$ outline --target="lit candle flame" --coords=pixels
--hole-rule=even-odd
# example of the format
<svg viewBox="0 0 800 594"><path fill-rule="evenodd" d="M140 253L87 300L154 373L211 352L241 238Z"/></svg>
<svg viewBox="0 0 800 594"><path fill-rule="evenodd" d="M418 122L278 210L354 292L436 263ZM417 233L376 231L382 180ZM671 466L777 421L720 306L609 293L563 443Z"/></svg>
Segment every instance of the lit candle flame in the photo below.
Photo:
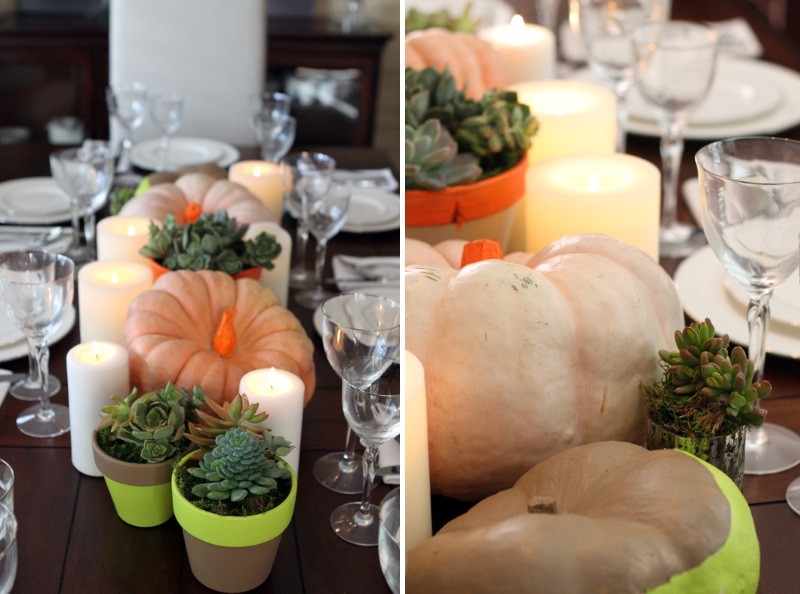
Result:
<svg viewBox="0 0 800 594"><path fill-rule="evenodd" d="M523 17L519 14L515 14L512 18L510 24L512 30L519 31L525 28L525 23Z"/></svg>
<svg viewBox="0 0 800 594"><path fill-rule="evenodd" d="M591 172L588 177L587 182L587 189L590 191L595 191L595 192L600 190L600 182L598 174L595 172Z"/></svg>
<svg viewBox="0 0 800 594"><path fill-rule="evenodd" d="M130 224L127 229L127 236L132 237L136 235L136 229L134 225Z"/></svg>
<svg viewBox="0 0 800 594"><path fill-rule="evenodd" d="M119 277L116 273L112 273L110 281L113 284L118 284L119 282Z"/></svg>

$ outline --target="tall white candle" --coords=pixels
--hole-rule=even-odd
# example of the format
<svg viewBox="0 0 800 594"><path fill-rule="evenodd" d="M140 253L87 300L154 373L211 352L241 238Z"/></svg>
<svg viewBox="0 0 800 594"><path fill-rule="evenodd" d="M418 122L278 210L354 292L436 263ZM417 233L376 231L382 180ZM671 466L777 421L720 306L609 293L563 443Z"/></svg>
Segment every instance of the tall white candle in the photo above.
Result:
<svg viewBox="0 0 800 594"><path fill-rule="evenodd" d="M146 258L139 254L139 249L145 245L149 238L150 219L145 217L125 216L109 216L99 221L97 225L97 248L98 260L127 260L145 262Z"/></svg>
<svg viewBox="0 0 800 594"><path fill-rule="evenodd" d="M520 15L515 15L509 25L496 25L479 31L479 37L489 42L501 56L506 68L507 79L509 84L529 81L551 79L555 78L555 36L548 28L538 25L526 24Z"/></svg>
<svg viewBox="0 0 800 594"><path fill-rule="evenodd" d="M70 349L66 358L70 424L71 456L73 466L82 473L91 476L102 476L93 459L92 436L95 428L101 417L100 408L111 403L111 396L126 396L130 393L128 354L124 348L117 344L105 342L80 343Z"/></svg>
<svg viewBox="0 0 800 594"><path fill-rule="evenodd" d="M299 455L301 443L304 391L304 385L301 379L290 372L275 368L251 370L240 379L239 392L245 394L251 403L258 403L260 411L266 411L269 416L261 425L276 435L281 435L294 445L294 448L284 459L299 474Z"/></svg>
<svg viewBox="0 0 800 594"><path fill-rule="evenodd" d="M527 227L528 251L536 251L562 236L577 233L602 233L616 238L640 249L658 261L659 248L660 173L658 168L648 161L631 155L615 153L604 155L587 155L559 157L543 161L528 171L528 183L531 191L527 208Z"/></svg>
<svg viewBox="0 0 800 594"><path fill-rule="evenodd" d="M616 98L610 90L586 82L565 80L551 80L512 85L508 88L517 92L519 101L529 106L539 122L539 128L527 154L529 168L534 168L543 160L558 156L591 153L614 153L616 140ZM527 204L530 200L530 187L526 183L526 198L519 206L509 242L509 251L519 251L528 249L529 243L526 239Z"/></svg>
<svg viewBox="0 0 800 594"><path fill-rule="evenodd" d="M290 234L276 223L270 222L258 222L250 225L243 239L251 239L263 232L273 235L281 246L281 252L274 262L272 270L262 269L260 280L262 286L270 289L277 294L283 306L288 306L289 281L292 251L292 239Z"/></svg>
<svg viewBox="0 0 800 594"><path fill-rule="evenodd" d="M94 261L83 266L78 274L78 295L81 342L100 340L124 344L124 325L128 307L136 296L152 287L153 280L150 268L142 263L117 260Z"/></svg>
<svg viewBox="0 0 800 594"><path fill-rule="evenodd" d="M278 222L282 216L284 188L281 173L280 165L263 161L240 161L230 166L228 176L230 181L235 182L245 187L263 203L275 216Z"/></svg>
<svg viewBox="0 0 800 594"><path fill-rule="evenodd" d="M404 364L404 429L402 441L404 449L402 465L403 471L404 522L405 528L404 543L407 552L432 535L427 419L427 411L424 369L418 358L406 349Z"/></svg>

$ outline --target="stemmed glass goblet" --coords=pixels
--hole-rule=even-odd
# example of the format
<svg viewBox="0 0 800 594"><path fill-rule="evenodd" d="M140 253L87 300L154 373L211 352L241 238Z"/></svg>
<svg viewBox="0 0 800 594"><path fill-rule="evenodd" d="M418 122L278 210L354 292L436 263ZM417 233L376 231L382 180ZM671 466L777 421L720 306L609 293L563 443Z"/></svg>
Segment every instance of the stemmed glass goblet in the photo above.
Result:
<svg viewBox="0 0 800 594"><path fill-rule="evenodd" d="M251 111L251 123L255 130L257 139L260 140L258 127L256 125L259 119L271 121L277 121L289 115L291 110L292 100L291 95L281 92L266 91L261 93L253 95L250 99Z"/></svg>
<svg viewBox="0 0 800 594"><path fill-rule="evenodd" d="M138 184L141 178L133 172L130 155L133 144L132 138L133 132L143 123L147 110L147 89L144 84L137 82L110 85L106 90L106 101L109 113L121 126L123 134L121 139L115 180L117 184L129 186Z"/></svg>
<svg viewBox="0 0 800 594"><path fill-rule="evenodd" d="M775 287L784 281L798 268L797 231L800 227L800 142L783 139L754 137L729 139L712 143L702 148L696 155L702 224L709 245L728 273L748 290L750 299L747 315L749 333L748 356L754 363L754 382L763 378L765 358L765 344L770 314L769 302ZM747 436L745 452L745 474L769 474L784 471L800 462L800 436L786 428L765 422L761 427L751 428Z"/></svg>
<svg viewBox="0 0 800 594"><path fill-rule="evenodd" d="M309 188L316 182L313 178L305 176L300 180L302 201L302 215L309 232L316 238L315 273L315 282L314 287L297 293L294 298L298 304L313 310L335 294L323 288L323 274L326 258L327 242L341 230L346 220L348 213L351 193L349 188L339 183L329 183L326 191L322 192Z"/></svg>
<svg viewBox="0 0 800 594"><path fill-rule="evenodd" d="M705 24L677 21L670 21L665 23L651 23L638 28L633 32L633 42L636 58L637 87L657 119L661 133L660 151L662 162L662 205L660 225L660 254L667 257L684 257L702 244L702 234L692 225L677 221L677 209L679 170L683 152L683 134L690 115L706 96L713 80L716 62L718 32Z"/></svg>
<svg viewBox="0 0 800 594"><path fill-rule="evenodd" d="M271 120L264 117L258 116L256 123L257 135L259 139L262 160L273 163L279 163L283 157L287 154L294 142L296 135L296 119L291 116L285 116L276 120Z"/></svg>
<svg viewBox="0 0 800 594"><path fill-rule="evenodd" d="M384 297L362 293L346 293L327 300L322 306L322 342L328 361L336 373L342 378L342 369L347 361L361 357L374 356L396 359L399 353L401 312L399 303ZM318 482L327 488L339 493L353 494L361 492L363 485L363 475L360 455L356 453L357 437L348 425L345 451L328 454L318 459L313 468L313 473ZM369 384L373 378L366 377L364 381Z"/></svg>
<svg viewBox="0 0 800 594"><path fill-rule="evenodd" d="M58 186L68 194L70 201L72 225L72 242L66 253L74 262L83 263L94 259L94 222L93 211L101 207L105 201L111 188L114 176L114 153L104 141L85 141L81 147L64 149L51 154L49 159L52 175ZM85 226L81 234L81 216L85 217Z"/></svg>
<svg viewBox="0 0 800 594"><path fill-rule="evenodd" d="M150 97L149 104L149 110L150 118L162 134L160 141L160 158L157 171L169 171L170 138L176 132L182 123L184 106L184 99L182 95L175 93L158 93Z"/></svg>
<svg viewBox="0 0 800 594"><path fill-rule="evenodd" d="M342 405L348 424L359 437L365 448L363 456L363 489L361 501L344 504L336 508L331 515L331 525L335 533L347 542L363 546L376 546L378 542L379 526L378 518L379 508L370 502L379 446L398 435L400 431L400 366L397 361L387 357L374 356L370 357L358 357L347 362L342 369L343 384Z"/></svg>
<svg viewBox="0 0 800 594"><path fill-rule="evenodd" d="M325 153L304 151L287 156L281 163L284 188L284 204L287 211L296 221L296 238L293 252L296 260L290 271L290 287L295 288L307 287L312 281L312 277L306 265L306 255L309 231L303 216L301 191L323 192L327 190L327 186L331 183L336 166L336 161ZM308 177L313 181L300 184L302 177Z"/></svg>
<svg viewBox="0 0 800 594"><path fill-rule="evenodd" d="M26 336L31 359L35 363L40 389L40 405L30 407L22 411L17 418L17 426L23 433L35 437L54 437L69 431L69 412L67 406L49 403L49 352L48 339L60 322L73 297L74 262L66 256L39 251L7 253L0 261L0 288L6 310L16 325Z"/></svg>
<svg viewBox="0 0 800 594"><path fill-rule="evenodd" d="M787 503L795 513L800 514L800 476L792 481L787 489L786 494ZM800 236L798 236L798 244L800 247Z"/></svg>

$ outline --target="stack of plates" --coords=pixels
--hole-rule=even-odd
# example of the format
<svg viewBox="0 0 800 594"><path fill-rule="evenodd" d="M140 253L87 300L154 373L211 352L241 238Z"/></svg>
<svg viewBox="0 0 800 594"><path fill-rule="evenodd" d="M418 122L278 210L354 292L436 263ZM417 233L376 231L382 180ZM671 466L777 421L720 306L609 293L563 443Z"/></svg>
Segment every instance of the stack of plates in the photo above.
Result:
<svg viewBox="0 0 800 594"><path fill-rule="evenodd" d="M0 223L6 223L26 225L48 225L71 220L70 200L68 196L51 177L35 177L33 178L23 178L0 182Z"/></svg>
<svg viewBox="0 0 800 594"><path fill-rule="evenodd" d="M11 320L2 309L0 312L0 363L27 356L28 352L27 341L25 335L19 331ZM75 323L76 319L76 312L74 306L70 305L64 314L60 323L51 336L49 343L51 345L60 340L71 330Z"/></svg>
<svg viewBox="0 0 800 594"><path fill-rule="evenodd" d="M167 170L172 171L188 166L207 164L215 164L224 169L239 159L240 153L236 148L228 144L208 139L184 137L171 138L168 157ZM131 152L131 161L135 166L145 170L156 171L161 163L161 150L159 138L136 143Z"/></svg>
<svg viewBox="0 0 800 594"><path fill-rule="evenodd" d="M350 204L346 221L342 229L343 232L360 233L381 232L399 228L400 222L400 203L399 196L390 192L374 189L352 189Z"/></svg>

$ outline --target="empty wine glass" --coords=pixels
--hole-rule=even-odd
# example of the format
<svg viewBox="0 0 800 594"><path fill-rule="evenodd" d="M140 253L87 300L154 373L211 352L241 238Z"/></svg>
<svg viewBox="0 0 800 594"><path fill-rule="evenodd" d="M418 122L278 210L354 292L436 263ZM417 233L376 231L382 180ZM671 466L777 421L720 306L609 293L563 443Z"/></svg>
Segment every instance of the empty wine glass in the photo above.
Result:
<svg viewBox="0 0 800 594"><path fill-rule="evenodd" d="M142 177L133 173L130 155L133 144L133 132L143 123L147 108L147 89L144 84L137 82L110 85L106 90L106 101L109 113L120 125L123 133L120 145L115 181L120 185L137 185Z"/></svg>
<svg viewBox="0 0 800 594"><path fill-rule="evenodd" d="M184 99L182 95L175 93L158 93L150 97L149 104L150 118L162 134L160 141L160 158L157 171L169 171L169 164L170 137L178 130L182 122L184 106Z"/></svg>
<svg viewBox="0 0 800 594"><path fill-rule="evenodd" d="M321 192L327 189L327 185L331 182L336 166L336 161L325 153L303 151L286 157L281 163L284 188L284 204L287 211L296 221L296 238L293 252L295 260L290 272L290 287L295 288L303 288L309 286L312 281L312 275L306 266L306 252L309 235L309 231L302 215L302 197L300 191L303 187L299 182L303 176L311 176L315 182L307 187Z"/></svg>
<svg viewBox="0 0 800 594"><path fill-rule="evenodd" d="M312 289L301 291L295 295L296 302L302 306L313 310L336 293L323 289L323 274L326 257L327 242L341 230L347 218L350 200L350 189L340 183L330 183L325 192L319 192L317 188L312 189L316 182L313 177L305 176L300 180L302 201L302 215L307 228L317 241L315 263L315 283Z"/></svg>
<svg viewBox="0 0 800 594"><path fill-rule="evenodd" d="M787 503L795 513L800 514L800 476L792 481L787 489L786 494ZM800 236L798 236L798 245L800 245Z"/></svg>
<svg viewBox="0 0 800 594"><path fill-rule="evenodd" d="M296 119L291 116L285 116L276 120L272 120L258 116L256 123L256 129L258 133L262 160L273 163L279 163L283 157L287 154L295 140L296 134Z"/></svg>
<svg viewBox="0 0 800 594"><path fill-rule="evenodd" d="M17 521L13 512L3 504L0 504L0 594L8 594L12 589L15 582L18 564L17 541Z"/></svg>
<svg viewBox="0 0 800 594"><path fill-rule="evenodd" d="M378 356L396 360L399 349L401 313L399 304L387 298L363 293L348 293L333 297L322 304L322 342L329 363L337 374L342 378L342 369L347 361L366 356ZM323 456L314 464L313 473L318 482L327 488L339 493L353 494L361 492L363 486L362 457L356 453L357 437L348 426L345 451L332 453ZM364 378L368 384L373 378Z"/></svg>
<svg viewBox="0 0 800 594"><path fill-rule="evenodd" d="M281 92L266 91L250 97L251 115L251 123L255 131L257 138L260 142L259 131L256 124L259 119L265 119L271 121L279 120L289 115L291 110L292 100L291 95Z"/></svg>
<svg viewBox="0 0 800 594"><path fill-rule="evenodd" d="M798 253L797 232L800 227L800 142L776 138L756 138L725 139L705 146L696 155L700 192L701 219L706 238L716 256L734 279L747 288L750 298L747 314L749 332L748 357L753 361L755 370L753 382L763 378L765 358L765 342L769 320L769 302L775 288L798 268ZM747 436L745 455L745 474L768 474L784 471L800 462L800 437L789 429L765 422L761 427L751 428Z"/></svg>
<svg viewBox="0 0 800 594"><path fill-rule="evenodd" d="M379 533L378 506L370 502L379 446L398 435L400 431L400 365L396 360L386 357L374 356L356 358L346 362L342 370L344 385L342 400L343 411L349 425L359 437L365 448L363 456L363 489L361 501L344 504L335 509L331 516L331 526L339 537L350 543L365 546L377 546ZM373 378L371 382L364 382L365 377Z"/></svg>
<svg viewBox="0 0 800 594"><path fill-rule="evenodd" d="M38 251L7 253L0 261L0 288L7 313L27 338L28 349L37 367L38 381L40 388L40 405L30 407L22 411L17 418L17 426L23 433L35 437L54 437L69 431L69 412L67 406L51 404L49 398L49 352L48 339L60 322L73 297L74 263L66 256Z"/></svg>
<svg viewBox="0 0 800 594"><path fill-rule="evenodd" d="M52 175L57 184L69 197L70 201L72 225L72 242L66 253L74 262L83 263L94 259L94 219L92 213L105 203L114 178L114 159L113 152L106 142L88 140L81 147L60 150L50 155L50 166ZM81 219L84 215L86 224L81 232Z"/></svg>
<svg viewBox="0 0 800 594"><path fill-rule="evenodd" d="M661 13L653 8L658 0L632 0L621 2L614 0L580 0L578 16L580 35L586 48L587 60L592 71L613 89L617 100L617 131L616 152L625 153L628 116L627 97L634 81L634 57L631 41L632 32L638 26L656 19Z"/></svg>
<svg viewBox="0 0 800 594"><path fill-rule="evenodd" d="M633 43L637 60L637 87L656 118L661 132L662 186L662 204L660 226L660 254L669 257L683 257L704 243L702 235L693 225L677 221L677 209L679 170L683 152L683 133L691 113L706 96L713 80L716 62L717 32L705 24L676 21L664 23L652 23L636 29L633 36Z"/></svg>

